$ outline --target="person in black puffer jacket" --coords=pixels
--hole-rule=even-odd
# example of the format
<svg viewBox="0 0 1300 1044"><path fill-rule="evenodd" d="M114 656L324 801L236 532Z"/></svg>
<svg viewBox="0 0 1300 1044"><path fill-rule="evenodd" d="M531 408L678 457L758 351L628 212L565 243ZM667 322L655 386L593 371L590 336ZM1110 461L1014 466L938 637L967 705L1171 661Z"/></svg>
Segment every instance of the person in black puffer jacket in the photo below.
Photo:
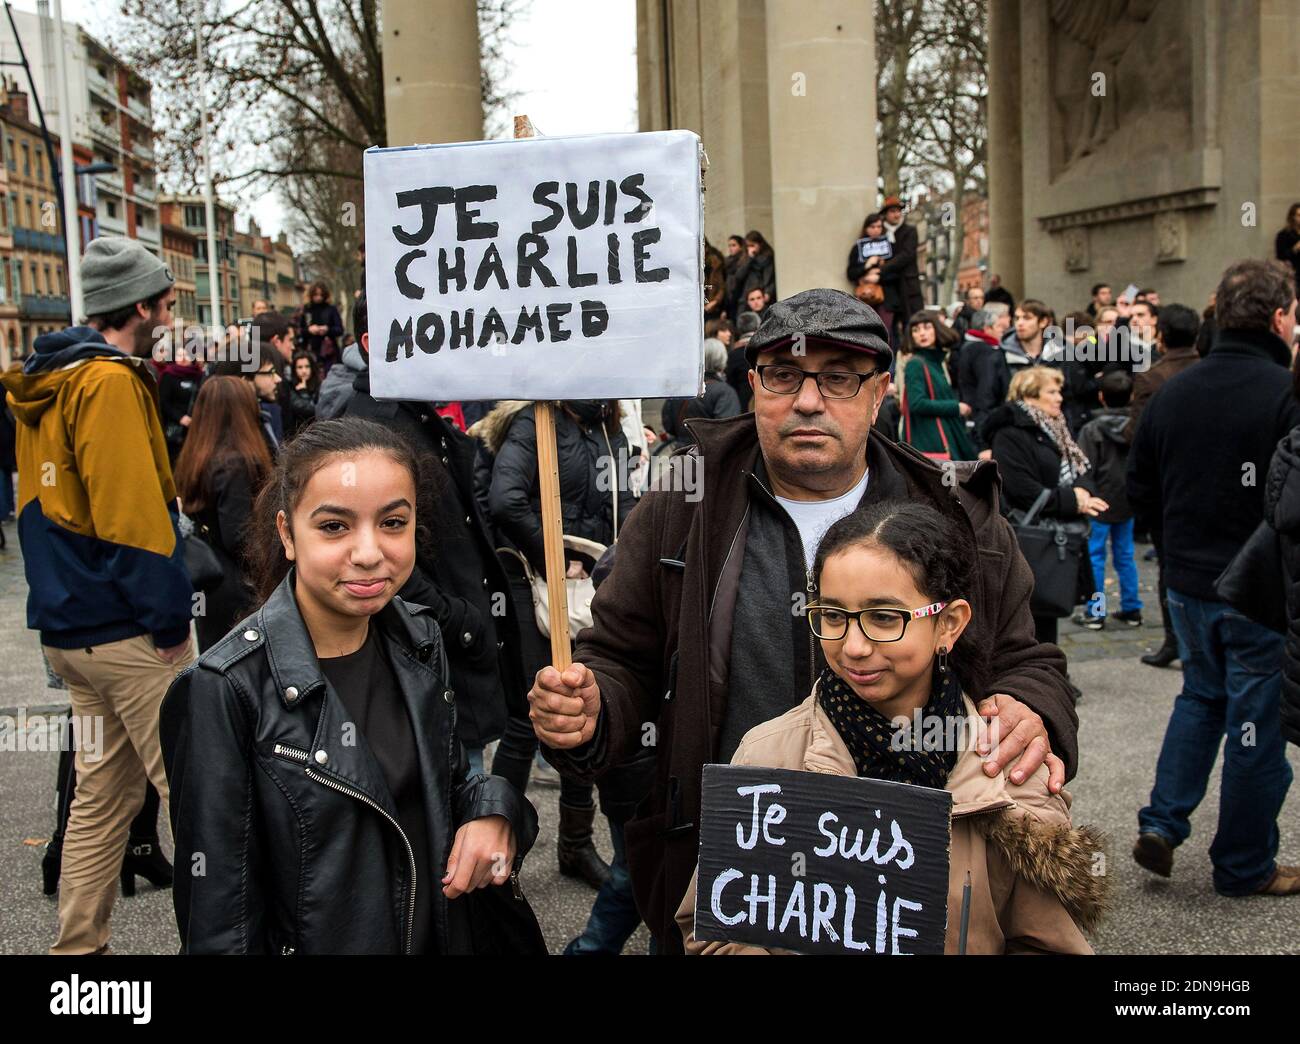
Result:
<svg viewBox="0 0 1300 1044"><path fill-rule="evenodd" d="M1044 366L1025 367L1012 378L1008 402L990 413L982 434L990 448L1002 480L1003 512L1028 510L1045 488L1050 491L1039 516L1066 520L1093 517L1110 507L1098 494L1088 460L1069 435L1061 409L1063 379L1058 371ZM1089 558L1081 555L1077 600L1087 600L1095 590ZM1057 619L1036 614L1034 620L1039 642L1056 642Z"/></svg>
<svg viewBox="0 0 1300 1044"><path fill-rule="evenodd" d="M578 400L559 403L554 410L563 533L612 546L635 502L628 489L628 444L619 424L619 408L615 400ZM481 477L490 465L487 501L492 521L503 541L524 556L535 574L545 576L538 475L537 440L533 402L507 399L475 426L472 433L485 442L476 473ZM591 832L596 810L592 786L561 778L560 827L556 850L562 875L578 877L598 889L608 880L611 870L594 849ZM525 675L530 680L551 661L550 644L535 623L531 589L518 560L504 556L521 633ZM595 563L570 554L569 567L572 576L591 571Z"/></svg>
<svg viewBox="0 0 1300 1044"><path fill-rule="evenodd" d="M1300 426L1295 427L1279 443L1268 468L1264 486L1264 520L1216 583L1216 590L1223 600L1253 621L1285 636L1281 677L1280 730L1287 741L1300 746Z"/></svg>
<svg viewBox="0 0 1300 1044"><path fill-rule="evenodd" d="M1271 462L1265 485L1265 519L1278 535L1285 583L1286 631L1280 712L1282 732L1289 742L1300 745L1300 425L1280 442Z"/></svg>

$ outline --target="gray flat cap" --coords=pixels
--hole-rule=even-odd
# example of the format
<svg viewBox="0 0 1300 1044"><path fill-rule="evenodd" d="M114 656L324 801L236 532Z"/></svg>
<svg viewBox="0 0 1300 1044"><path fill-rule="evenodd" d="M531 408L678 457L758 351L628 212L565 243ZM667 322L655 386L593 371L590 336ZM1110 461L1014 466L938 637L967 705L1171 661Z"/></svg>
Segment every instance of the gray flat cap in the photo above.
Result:
<svg viewBox="0 0 1300 1044"><path fill-rule="evenodd" d="M875 310L851 295L839 290L818 287L774 303L765 311L760 329L750 338L746 347L746 358L752 367L760 351L782 348L802 335L808 345L822 345L864 352L877 356L877 368L888 369L893 357L885 325Z"/></svg>

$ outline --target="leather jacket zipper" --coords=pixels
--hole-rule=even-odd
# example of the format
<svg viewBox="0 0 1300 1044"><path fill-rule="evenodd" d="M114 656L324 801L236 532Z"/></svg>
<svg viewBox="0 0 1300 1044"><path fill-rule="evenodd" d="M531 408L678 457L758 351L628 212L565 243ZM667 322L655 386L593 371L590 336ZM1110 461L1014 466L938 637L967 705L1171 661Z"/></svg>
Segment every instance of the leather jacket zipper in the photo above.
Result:
<svg viewBox="0 0 1300 1044"><path fill-rule="evenodd" d="M412 847L408 838L398 822L378 804L361 792L346 786L316 772L309 766L306 770L306 775L313 780L362 802L381 814L396 829L406 848L411 872L411 882L404 952L409 955L412 943L417 881L417 871ZM274 753L303 763L309 762L310 758L307 752L279 744L275 744Z"/></svg>

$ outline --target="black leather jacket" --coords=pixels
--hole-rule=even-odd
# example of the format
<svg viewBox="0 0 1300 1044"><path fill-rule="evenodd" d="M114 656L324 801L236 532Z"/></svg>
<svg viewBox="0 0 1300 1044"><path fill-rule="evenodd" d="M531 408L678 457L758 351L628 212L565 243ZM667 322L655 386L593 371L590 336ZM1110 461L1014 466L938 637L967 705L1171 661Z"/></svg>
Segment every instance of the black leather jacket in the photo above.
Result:
<svg viewBox="0 0 1300 1044"><path fill-rule="evenodd" d="M404 953L410 946L414 888L435 889L433 938L440 953L473 952L475 893L448 902L438 880L413 881L414 865L390 792L365 738L350 724L347 709L323 675L293 593L292 571L266 603L174 680L161 707L160 732L176 847L175 909L184 953ZM455 734L455 708L438 626L429 609L395 599L373 618L413 722L428 823L429 858L433 867L445 867L458 825L496 814L510 821L517 845L515 872L538 832L534 807L503 778L479 775L466 779L467 761ZM514 875L509 888L522 898Z"/></svg>

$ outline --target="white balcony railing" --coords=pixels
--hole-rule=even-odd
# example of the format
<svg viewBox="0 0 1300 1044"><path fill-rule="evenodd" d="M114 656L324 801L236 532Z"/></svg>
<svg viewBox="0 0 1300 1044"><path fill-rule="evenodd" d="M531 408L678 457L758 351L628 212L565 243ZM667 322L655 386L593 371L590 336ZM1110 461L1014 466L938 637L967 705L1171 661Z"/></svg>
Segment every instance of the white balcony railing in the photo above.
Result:
<svg viewBox="0 0 1300 1044"><path fill-rule="evenodd" d="M115 148L120 148L121 141L120 134L117 128L111 124L105 125L98 116L92 113L89 122L91 136L101 141L107 142Z"/></svg>
<svg viewBox="0 0 1300 1044"><path fill-rule="evenodd" d="M103 77L92 66L87 68L87 79L90 90L115 106L119 103L116 87Z"/></svg>
<svg viewBox="0 0 1300 1044"><path fill-rule="evenodd" d="M151 126L152 121L150 108L133 96L128 96L127 108L129 113L136 119L146 126Z"/></svg>

